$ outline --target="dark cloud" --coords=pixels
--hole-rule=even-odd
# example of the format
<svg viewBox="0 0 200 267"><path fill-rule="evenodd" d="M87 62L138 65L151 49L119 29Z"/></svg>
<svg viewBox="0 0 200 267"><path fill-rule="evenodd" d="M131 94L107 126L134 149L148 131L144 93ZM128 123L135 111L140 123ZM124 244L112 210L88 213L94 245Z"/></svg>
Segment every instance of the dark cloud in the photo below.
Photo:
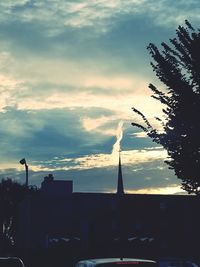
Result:
<svg viewBox="0 0 200 267"><path fill-rule="evenodd" d="M152 141L152 139L146 136L147 137L142 137L138 138L134 136L134 132L135 133L141 132L141 130L135 127L131 126L131 122L126 122L124 125L124 129L123 138L121 144L122 151L123 150L142 149L145 147L145 148L158 147L158 145Z"/></svg>
<svg viewBox="0 0 200 267"><path fill-rule="evenodd" d="M13 159L19 158L22 156L26 156L31 160L49 160L56 156L63 156L69 155L75 157L84 154L96 153L102 151L107 152L111 147L114 140L110 137L98 132L88 132L82 127L81 119L83 116L90 115L90 117L95 118L103 115L106 116L112 114L110 111L98 108L98 109L93 108L89 109L73 109L75 110L65 109L41 110L37 111L17 110L14 108L10 108L4 113L0 113L1 126L0 135L2 141L0 145L2 153L5 158L9 157Z"/></svg>

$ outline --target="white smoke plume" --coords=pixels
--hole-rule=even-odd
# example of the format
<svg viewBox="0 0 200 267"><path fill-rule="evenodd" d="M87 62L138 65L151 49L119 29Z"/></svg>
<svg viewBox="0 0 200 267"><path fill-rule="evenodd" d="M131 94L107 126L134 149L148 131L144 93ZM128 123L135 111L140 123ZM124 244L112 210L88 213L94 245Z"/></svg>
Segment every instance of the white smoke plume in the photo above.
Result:
<svg viewBox="0 0 200 267"><path fill-rule="evenodd" d="M112 155L118 154L121 148L120 149L120 144L123 137L123 121L120 121L117 128L116 133L116 137L117 139L114 145L113 144Z"/></svg>

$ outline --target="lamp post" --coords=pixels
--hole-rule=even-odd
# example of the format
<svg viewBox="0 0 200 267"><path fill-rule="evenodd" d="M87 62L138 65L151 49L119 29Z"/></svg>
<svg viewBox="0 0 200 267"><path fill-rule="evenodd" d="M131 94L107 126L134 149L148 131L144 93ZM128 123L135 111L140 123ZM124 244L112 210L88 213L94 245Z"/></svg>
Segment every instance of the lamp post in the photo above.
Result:
<svg viewBox="0 0 200 267"><path fill-rule="evenodd" d="M25 165L26 178L26 182L25 183L26 187L28 187L28 166L26 162L25 158L21 159L19 162L21 163L19 164Z"/></svg>

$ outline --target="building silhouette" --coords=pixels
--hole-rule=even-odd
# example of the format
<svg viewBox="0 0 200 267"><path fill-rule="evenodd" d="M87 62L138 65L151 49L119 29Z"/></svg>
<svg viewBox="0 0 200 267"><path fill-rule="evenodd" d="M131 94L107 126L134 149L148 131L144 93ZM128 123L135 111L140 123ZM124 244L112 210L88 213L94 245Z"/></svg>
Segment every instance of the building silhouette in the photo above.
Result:
<svg viewBox="0 0 200 267"><path fill-rule="evenodd" d="M19 208L19 217L17 233L17 245L19 249L47 249L60 244L68 246L70 244L83 253L90 253L91 256L114 256L121 255L131 257L136 256L157 257L160 255L193 256L198 255L198 251L200 232L199 228L200 222L199 210L200 204L199 198L195 196L181 195L160 195L124 194L121 160L120 156L119 158L117 189L116 193L74 193L72 181L55 180L52 175L45 177L41 185L41 192L39 196L28 196L21 204Z"/></svg>

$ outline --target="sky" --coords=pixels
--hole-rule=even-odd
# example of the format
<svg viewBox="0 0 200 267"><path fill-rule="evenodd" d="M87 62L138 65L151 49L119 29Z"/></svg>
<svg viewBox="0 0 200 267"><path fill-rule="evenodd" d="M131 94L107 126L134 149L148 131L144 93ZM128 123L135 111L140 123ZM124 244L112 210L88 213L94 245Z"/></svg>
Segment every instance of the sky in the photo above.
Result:
<svg viewBox="0 0 200 267"><path fill-rule="evenodd" d="M25 158L29 167L29 184L39 186L45 176L52 172L55 179L73 180L74 192L116 192L119 154L120 149L125 192L130 193L182 194L180 179L176 178L172 170L168 169L164 161L167 157L166 151L155 143L140 130L131 126L131 122L142 122L132 111L132 106L143 112L155 127L161 127L156 123L155 116L162 116L162 106L151 97L151 92L148 87L149 82L161 86L150 66L151 59L146 48L151 41L159 46L162 41L168 42L170 38L175 37L175 31L178 25L184 25L185 18L197 27L200 23L200 5L199 0L88 0L76 0L72 1L62 0L1 0L0 5L0 133L0 179L10 177L22 183L26 182L24 166L19 164L20 159Z"/></svg>

